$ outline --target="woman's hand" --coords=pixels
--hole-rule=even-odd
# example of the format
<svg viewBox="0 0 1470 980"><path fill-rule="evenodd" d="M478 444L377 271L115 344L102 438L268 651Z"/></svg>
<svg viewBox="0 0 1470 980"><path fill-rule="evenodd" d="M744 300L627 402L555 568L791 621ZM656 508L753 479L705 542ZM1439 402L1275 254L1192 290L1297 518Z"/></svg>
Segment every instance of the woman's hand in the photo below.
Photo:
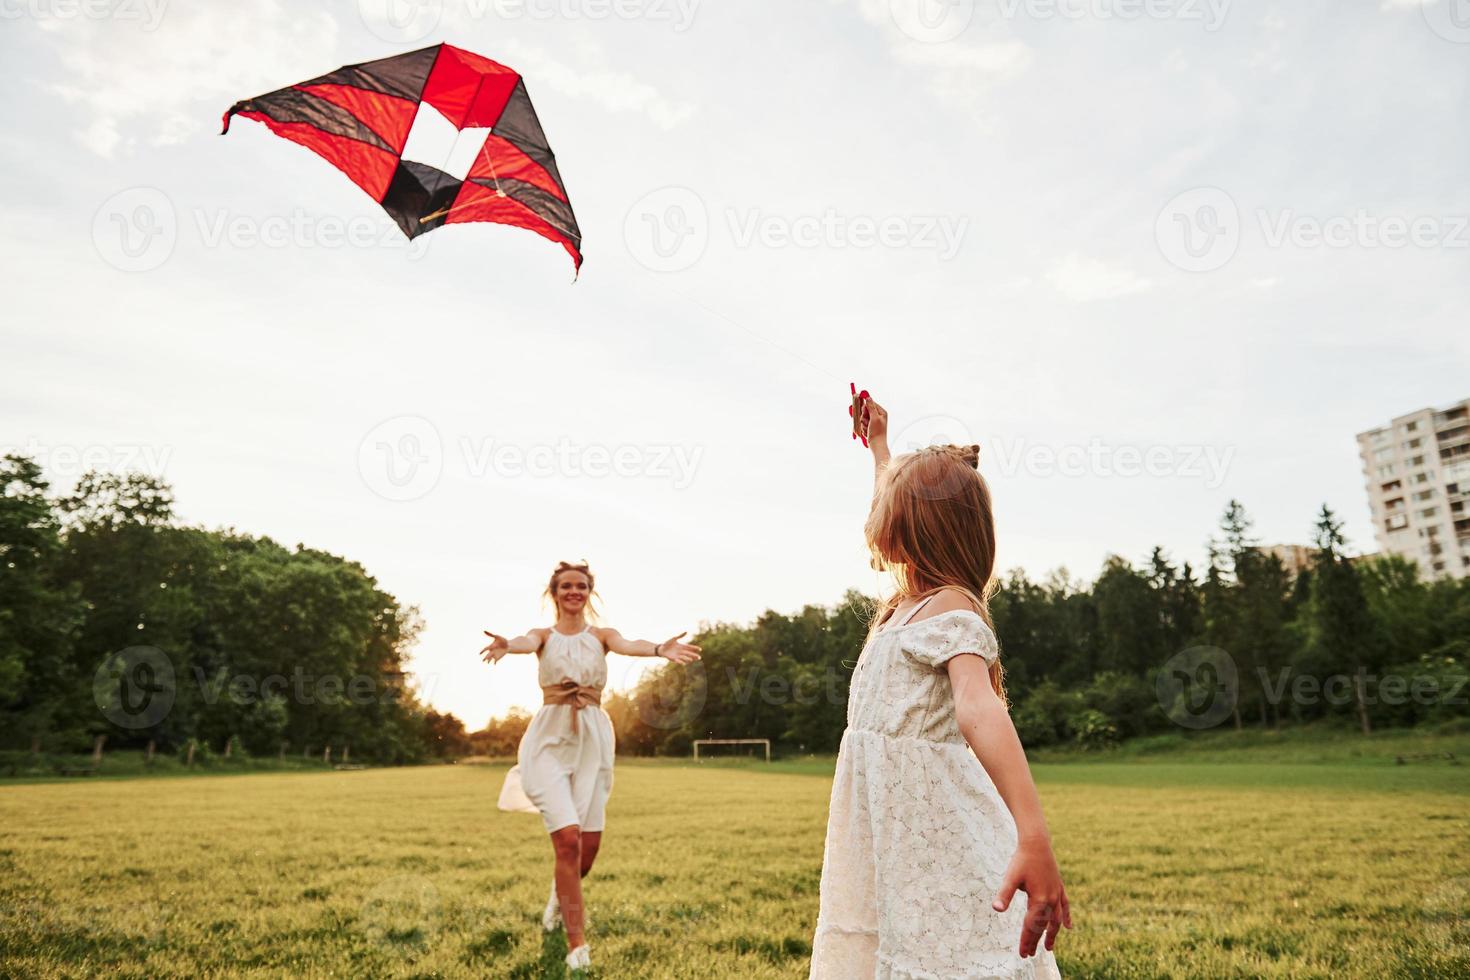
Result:
<svg viewBox="0 0 1470 980"><path fill-rule="evenodd" d="M509 642L505 637L494 634L489 631L483 631L486 636L490 637L492 642L481 650L480 654L485 662L493 665L509 652Z"/></svg>
<svg viewBox="0 0 1470 980"><path fill-rule="evenodd" d="M686 630L656 646L657 655L677 664L687 664L701 659L700 654L702 648L697 645L681 642L682 638L688 634Z"/></svg>
<svg viewBox="0 0 1470 980"><path fill-rule="evenodd" d="M1006 870L1001 888L993 902L993 907L998 913L1007 910L1017 889L1026 891L1028 902L1019 945L1019 955L1024 958L1034 955L1044 936L1044 949L1052 950L1060 927L1072 928L1069 905L1056 860L1048 841L1021 841Z"/></svg>

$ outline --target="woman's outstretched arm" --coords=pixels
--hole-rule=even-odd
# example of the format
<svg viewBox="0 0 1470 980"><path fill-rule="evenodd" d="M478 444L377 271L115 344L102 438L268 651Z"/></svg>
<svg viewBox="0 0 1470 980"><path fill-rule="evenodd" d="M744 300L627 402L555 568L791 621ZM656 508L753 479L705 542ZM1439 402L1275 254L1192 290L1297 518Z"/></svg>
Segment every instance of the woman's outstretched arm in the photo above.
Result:
<svg viewBox="0 0 1470 980"><path fill-rule="evenodd" d="M701 646L681 642L687 631L660 643L643 640L631 640L623 637L617 630L610 628L601 628L598 632L603 643L609 651L627 656L644 657L661 656L675 663L689 663L700 659Z"/></svg>
<svg viewBox="0 0 1470 980"><path fill-rule="evenodd" d="M509 639L488 631L483 631L492 641L480 651L483 661L493 664L508 653L525 654L538 652L545 640L545 630L533 629L527 634Z"/></svg>

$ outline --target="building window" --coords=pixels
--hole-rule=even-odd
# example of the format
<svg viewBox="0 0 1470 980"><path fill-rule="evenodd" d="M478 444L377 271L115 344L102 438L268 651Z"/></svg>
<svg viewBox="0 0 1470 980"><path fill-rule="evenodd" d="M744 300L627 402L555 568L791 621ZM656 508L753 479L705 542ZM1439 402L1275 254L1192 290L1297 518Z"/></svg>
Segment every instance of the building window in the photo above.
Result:
<svg viewBox="0 0 1470 980"><path fill-rule="evenodd" d="M1405 432L1412 432L1417 431L1418 425L1417 421L1412 421L1407 423L1405 427Z"/></svg>
<svg viewBox="0 0 1470 980"><path fill-rule="evenodd" d="M1377 450L1374 455L1375 460L1380 463L1390 460L1394 457L1396 451L1391 447Z"/></svg>
<svg viewBox="0 0 1470 980"><path fill-rule="evenodd" d="M1393 476L1395 472L1395 468L1393 464L1378 467L1378 473L1379 477L1386 477Z"/></svg>
<svg viewBox="0 0 1470 980"><path fill-rule="evenodd" d="M1431 519L1437 515L1437 508L1432 507L1424 509L1419 512L1419 516L1424 519Z"/></svg>

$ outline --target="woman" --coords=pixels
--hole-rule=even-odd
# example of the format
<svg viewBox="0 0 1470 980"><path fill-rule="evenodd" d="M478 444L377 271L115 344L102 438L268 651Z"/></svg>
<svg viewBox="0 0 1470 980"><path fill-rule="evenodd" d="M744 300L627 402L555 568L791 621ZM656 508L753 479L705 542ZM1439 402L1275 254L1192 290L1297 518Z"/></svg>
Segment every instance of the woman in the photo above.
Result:
<svg viewBox="0 0 1470 980"><path fill-rule="evenodd" d="M605 807L612 785L614 735L610 719L599 705L607 677L606 653L663 658L680 665L699 660L700 647L682 641L685 632L660 643L625 639L617 630L588 624L595 582L588 565L561 562L553 573L545 592L556 604L556 624L508 640L487 630L492 642L481 650L482 659L493 665L507 654L537 654L544 701L520 742L517 765L509 773L499 801L501 809L540 812L556 854L552 892L543 916L543 928L551 932L559 920L565 924L568 947L567 966L585 970L590 964L581 882L591 868L601 843Z"/></svg>

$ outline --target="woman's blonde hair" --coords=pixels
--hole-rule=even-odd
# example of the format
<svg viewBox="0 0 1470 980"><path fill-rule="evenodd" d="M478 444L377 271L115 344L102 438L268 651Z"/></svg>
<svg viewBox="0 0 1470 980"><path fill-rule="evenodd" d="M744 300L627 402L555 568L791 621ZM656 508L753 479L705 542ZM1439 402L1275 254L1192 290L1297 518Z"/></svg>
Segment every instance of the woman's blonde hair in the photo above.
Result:
<svg viewBox="0 0 1470 980"><path fill-rule="evenodd" d="M876 604L869 628L871 636L905 600L920 601L947 588L963 593L987 625L992 625L988 604L992 592L995 557L995 527L990 492L978 469L979 446L933 446L892 459L882 475L864 531L875 569L891 572L898 590ZM991 684L1004 700L1004 672L998 660L989 665Z"/></svg>
<svg viewBox="0 0 1470 980"><path fill-rule="evenodd" d="M586 577L588 582L588 596L585 615L595 622L598 618L598 613L593 602L594 598L600 598L595 590L595 579L586 560L577 564L561 561L552 573L544 593L545 597L550 598L559 615L560 608L556 598L556 591L559 579L564 573L571 571L580 573Z"/></svg>

